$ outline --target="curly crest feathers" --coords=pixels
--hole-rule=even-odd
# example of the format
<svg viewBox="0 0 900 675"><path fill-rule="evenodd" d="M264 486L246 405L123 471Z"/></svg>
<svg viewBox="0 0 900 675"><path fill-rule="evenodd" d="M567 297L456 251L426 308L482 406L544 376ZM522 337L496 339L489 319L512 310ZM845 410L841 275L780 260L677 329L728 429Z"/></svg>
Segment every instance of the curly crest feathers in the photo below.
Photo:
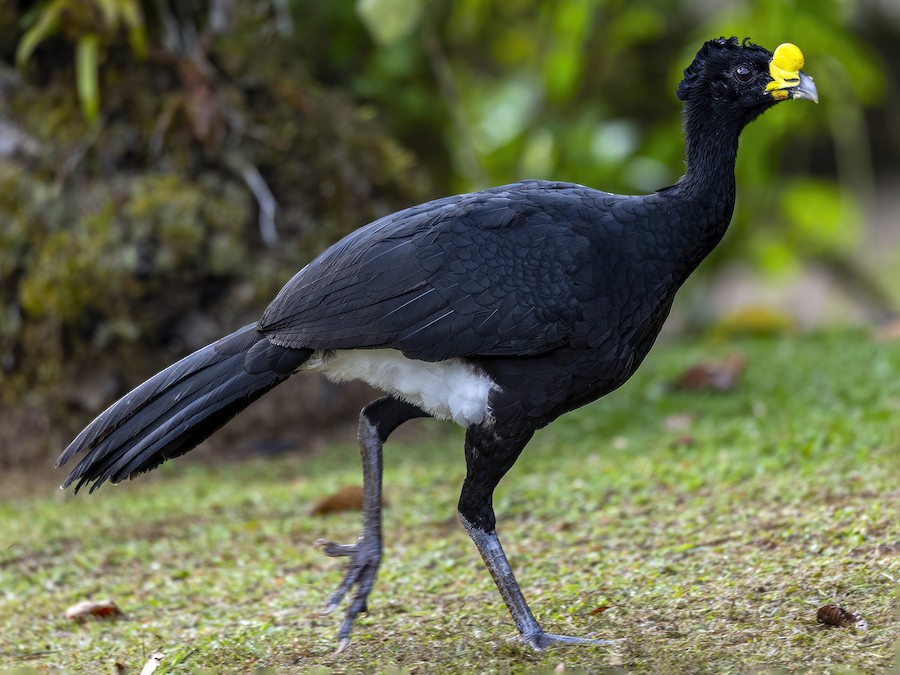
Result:
<svg viewBox="0 0 900 675"><path fill-rule="evenodd" d="M707 41L698 52L694 60L684 71L684 76L676 90L676 97L685 102L689 97L690 93L701 82L708 67L715 65L723 59L733 55L737 50L746 50L756 52L768 52L764 48L752 43L748 36L741 40L734 36L729 38L721 37Z"/></svg>

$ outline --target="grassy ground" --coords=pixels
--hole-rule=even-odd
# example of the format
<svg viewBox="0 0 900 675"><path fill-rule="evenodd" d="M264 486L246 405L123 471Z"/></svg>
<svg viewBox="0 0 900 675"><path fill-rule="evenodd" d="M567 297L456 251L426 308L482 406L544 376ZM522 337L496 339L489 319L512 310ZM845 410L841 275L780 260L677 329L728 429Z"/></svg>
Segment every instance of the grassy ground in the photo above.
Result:
<svg viewBox="0 0 900 675"><path fill-rule="evenodd" d="M386 448L386 556L367 617L358 621L349 651L335 656L337 618L317 614L340 574L340 561L324 558L308 544L318 536L351 541L358 528L359 513L309 517L314 502L359 479L357 451L350 443L313 454L214 467L174 462L138 482L76 498L47 489L4 488L0 508L0 668L62 672L114 672L117 661L136 673L152 651L164 654L162 672L546 672L563 664L566 670L686 673L783 671L874 673L896 668L900 564L900 343L875 343L862 333L661 346L626 388L542 431L499 488L496 500L501 535L533 610L549 631L625 640L611 647L557 647L536 655L515 642L509 618L474 548L453 516L463 471L461 434L431 422L418 423L413 435ZM666 384L697 359L724 356L737 349L747 356L748 369L736 390L718 394L674 392ZM113 597L127 614L126 619L75 625L64 618L65 608L81 599ZM862 614L869 624L866 632L816 625L816 608L833 601Z"/></svg>

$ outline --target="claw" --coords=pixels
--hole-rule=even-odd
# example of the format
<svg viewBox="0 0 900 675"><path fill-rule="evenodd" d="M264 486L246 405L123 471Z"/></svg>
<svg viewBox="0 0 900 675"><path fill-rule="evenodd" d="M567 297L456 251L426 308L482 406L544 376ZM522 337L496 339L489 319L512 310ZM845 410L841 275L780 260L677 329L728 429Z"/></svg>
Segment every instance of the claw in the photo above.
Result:
<svg viewBox="0 0 900 675"><path fill-rule="evenodd" d="M322 549L325 554L330 557L337 557L352 556L358 549L358 544L340 544L321 538L313 542L314 547Z"/></svg>
<svg viewBox="0 0 900 675"><path fill-rule="evenodd" d="M368 614L367 598L377 573L381 557L380 540L370 535L368 539L365 532L360 534L356 544L338 544L326 539L315 539L313 546L322 549L325 554L331 557L346 556L350 557L343 579L329 598L326 606L321 612L322 616L329 615L337 609L351 588L356 587L356 591L346 611L344 619L338 634L339 642L337 653L344 651L349 643L349 635L355 620L361 613ZM373 545L372 540L378 542Z"/></svg>
<svg viewBox="0 0 900 675"><path fill-rule="evenodd" d="M383 439L379 430L369 419L367 411L374 408L368 406L360 415L359 439L363 470L363 526L354 544L338 544L326 539L317 539L312 543L330 557L348 557L343 578L338 586L328 599L323 614L330 614L343 602L347 593L353 589L337 635L338 641L337 654L345 651L350 642L350 634L355 620L361 612L368 613L367 599L372 589L382 558L381 510L383 505L381 493ZM407 404L388 398L372 404L379 411L383 405L390 406L399 405L404 414L409 414L411 408L419 417L423 413Z"/></svg>
<svg viewBox="0 0 900 675"><path fill-rule="evenodd" d="M523 636L522 639L536 651L542 651L554 643L577 645L610 646L625 641L625 638L606 640L593 639L561 635L551 634L541 632L535 635Z"/></svg>

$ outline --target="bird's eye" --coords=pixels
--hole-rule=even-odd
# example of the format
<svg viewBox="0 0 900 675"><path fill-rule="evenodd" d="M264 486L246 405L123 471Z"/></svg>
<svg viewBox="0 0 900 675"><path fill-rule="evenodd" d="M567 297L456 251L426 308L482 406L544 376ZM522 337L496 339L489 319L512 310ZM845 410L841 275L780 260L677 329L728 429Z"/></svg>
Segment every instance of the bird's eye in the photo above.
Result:
<svg viewBox="0 0 900 675"><path fill-rule="evenodd" d="M745 65L740 65L735 69L734 74L735 78L740 82L745 83L749 82L753 77L753 73L749 67Z"/></svg>

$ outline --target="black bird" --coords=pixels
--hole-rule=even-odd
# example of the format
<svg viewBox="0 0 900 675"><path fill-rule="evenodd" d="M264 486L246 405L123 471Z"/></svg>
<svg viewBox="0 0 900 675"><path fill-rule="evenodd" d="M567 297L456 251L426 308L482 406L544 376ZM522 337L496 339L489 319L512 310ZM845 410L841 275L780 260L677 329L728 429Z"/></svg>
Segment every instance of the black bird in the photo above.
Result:
<svg viewBox="0 0 900 675"><path fill-rule="evenodd" d="M86 451L62 487L132 478L192 449L255 400L300 370L320 371L335 381L363 380L389 394L362 409L358 422L364 481L364 523L357 541L346 546L319 540L328 556L349 556L347 573L327 604L330 612L354 588L339 632L340 650L347 646L353 621L366 605L382 556L381 484L383 443L397 426L416 417L451 419L466 428L465 451L467 470L458 505L459 518L481 554L524 642L539 650L554 642L595 644L601 641L546 634L528 607L498 539L491 495L535 432L563 414L613 391L634 373L655 341L680 286L723 236L731 218L735 197L734 165L742 127L782 99L818 99L813 80L802 72L803 56L796 46L784 43L774 53L745 41L721 38L704 43L676 91L683 104L687 173L674 185L645 196L620 196L569 183L529 180L474 193L444 198L388 215L348 235L299 271L278 294L258 321L190 355L145 382L102 413L61 454L57 466Z"/></svg>

